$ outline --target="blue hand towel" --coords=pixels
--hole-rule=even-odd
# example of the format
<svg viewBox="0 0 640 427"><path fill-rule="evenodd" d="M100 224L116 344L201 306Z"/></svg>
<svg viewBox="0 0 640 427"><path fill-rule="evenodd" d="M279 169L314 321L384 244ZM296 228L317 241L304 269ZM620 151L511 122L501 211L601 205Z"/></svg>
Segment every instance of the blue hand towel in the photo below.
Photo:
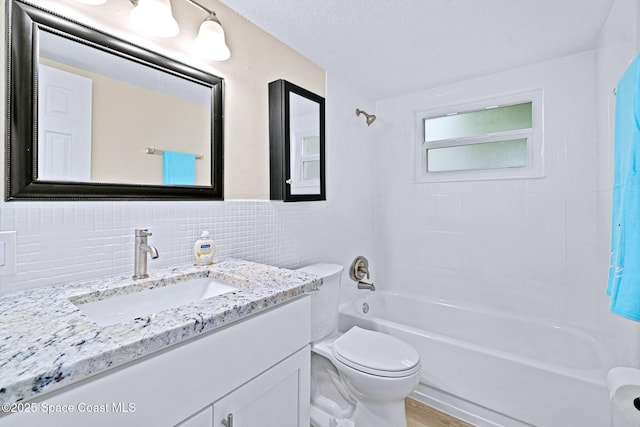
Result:
<svg viewBox="0 0 640 427"><path fill-rule="evenodd" d="M615 133L614 150L614 176L611 248L611 260L607 292L611 297L611 308L612 312L636 321L640 321L640 65L638 56L631 64L619 82L616 91Z"/></svg>
<svg viewBox="0 0 640 427"><path fill-rule="evenodd" d="M164 162L164 184L175 185L195 185L195 155L193 154L169 151L165 151L163 156Z"/></svg>

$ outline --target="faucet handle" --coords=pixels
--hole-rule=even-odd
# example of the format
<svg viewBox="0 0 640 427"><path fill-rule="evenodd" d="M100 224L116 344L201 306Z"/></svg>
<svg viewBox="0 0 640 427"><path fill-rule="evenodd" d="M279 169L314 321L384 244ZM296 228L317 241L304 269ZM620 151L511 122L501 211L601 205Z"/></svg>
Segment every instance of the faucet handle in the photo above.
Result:
<svg viewBox="0 0 640 427"><path fill-rule="evenodd" d="M135 236L138 237L147 237L152 235L152 233L147 230L149 229L145 228L143 229L135 229Z"/></svg>
<svg viewBox="0 0 640 427"><path fill-rule="evenodd" d="M351 279L357 282L362 280L366 276L369 280L370 276L368 269L368 260L363 256L357 256L354 260L349 270L349 274Z"/></svg>
<svg viewBox="0 0 640 427"><path fill-rule="evenodd" d="M367 268L361 265L359 265L357 270L358 272L358 276L363 275L363 274L366 275L367 280L368 279L370 278L370 274Z"/></svg>

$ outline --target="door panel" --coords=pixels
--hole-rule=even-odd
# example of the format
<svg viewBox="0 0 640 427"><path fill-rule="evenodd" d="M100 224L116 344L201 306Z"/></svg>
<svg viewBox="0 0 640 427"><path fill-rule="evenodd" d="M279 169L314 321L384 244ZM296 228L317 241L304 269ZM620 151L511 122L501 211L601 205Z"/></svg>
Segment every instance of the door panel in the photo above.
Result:
<svg viewBox="0 0 640 427"><path fill-rule="evenodd" d="M89 182L91 178L91 157L92 81L88 78L40 64L38 68L39 98L41 105L38 112L38 180L75 181Z"/></svg>

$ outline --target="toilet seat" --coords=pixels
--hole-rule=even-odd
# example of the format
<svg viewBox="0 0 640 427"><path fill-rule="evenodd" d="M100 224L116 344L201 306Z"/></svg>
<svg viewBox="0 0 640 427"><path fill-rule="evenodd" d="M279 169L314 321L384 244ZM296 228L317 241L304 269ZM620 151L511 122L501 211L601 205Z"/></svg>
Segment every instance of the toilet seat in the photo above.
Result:
<svg viewBox="0 0 640 427"><path fill-rule="evenodd" d="M347 332L335 340L332 352L337 361L356 370L377 376L394 378L412 375L420 369L420 361L418 352L411 346L392 336L378 332L364 329L354 326Z"/></svg>

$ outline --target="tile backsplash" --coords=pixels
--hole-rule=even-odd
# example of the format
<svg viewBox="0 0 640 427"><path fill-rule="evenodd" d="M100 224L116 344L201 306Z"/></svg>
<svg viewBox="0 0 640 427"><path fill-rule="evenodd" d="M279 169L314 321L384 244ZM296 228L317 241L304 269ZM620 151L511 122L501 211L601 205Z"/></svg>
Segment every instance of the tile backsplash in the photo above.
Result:
<svg viewBox="0 0 640 427"><path fill-rule="evenodd" d="M160 258L148 261L149 270L193 263L193 246L201 231L208 230L216 246L216 257L232 257L284 267L293 268L322 259L327 237L319 231L325 218L326 203L305 203L287 204L263 200L235 200L220 202L13 202L0 204L0 229L17 231L17 274L0 277L0 292L4 292L77 280L96 278L133 271L134 229L148 227L153 234L148 241L158 249Z"/></svg>

